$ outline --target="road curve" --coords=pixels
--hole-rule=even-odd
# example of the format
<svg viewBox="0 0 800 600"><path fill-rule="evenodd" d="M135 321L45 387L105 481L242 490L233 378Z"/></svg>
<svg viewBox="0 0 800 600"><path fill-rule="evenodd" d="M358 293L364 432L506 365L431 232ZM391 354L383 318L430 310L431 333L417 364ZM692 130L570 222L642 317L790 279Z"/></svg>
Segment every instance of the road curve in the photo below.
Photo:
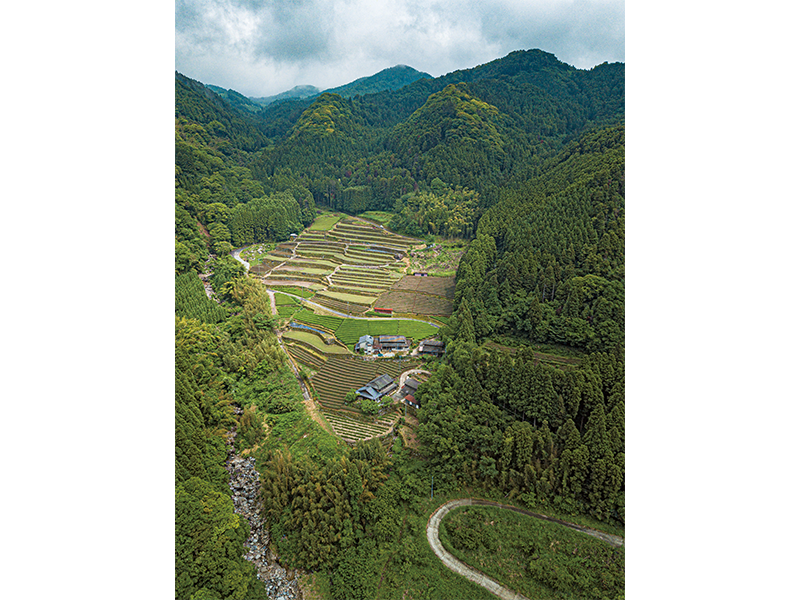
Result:
<svg viewBox="0 0 800 600"><path fill-rule="evenodd" d="M454 508L473 505L490 506L501 508L553 522L558 523L602 540L613 545L620 546L624 544L623 538L601 532L585 527L515 507L480 499L465 498L450 501L440 506L430 517L427 526L427 538L430 546L439 559L452 571L483 587L493 594L504 600L529 600L525 597L513 591L457 559L451 554L445 550L439 538L439 525L446 514Z"/></svg>

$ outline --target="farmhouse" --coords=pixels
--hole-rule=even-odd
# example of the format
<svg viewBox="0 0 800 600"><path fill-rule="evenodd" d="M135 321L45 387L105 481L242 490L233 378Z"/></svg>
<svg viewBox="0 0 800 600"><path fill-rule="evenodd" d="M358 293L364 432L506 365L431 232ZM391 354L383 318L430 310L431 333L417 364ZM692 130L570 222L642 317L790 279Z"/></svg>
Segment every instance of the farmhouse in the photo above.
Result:
<svg viewBox="0 0 800 600"><path fill-rule="evenodd" d="M381 335L377 337L377 341L374 345L374 349L380 351L384 351L407 350L409 346L409 342L405 336L397 335Z"/></svg>
<svg viewBox="0 0 800 600"><path fill-rule="evenodd" d="M359 339L354 348L355 352L363 351L368 354L371 354L373 349L373 336L367 335L362 335Z"/></svg>
<svg viewBox="0 0 800 600"><path fill-rule="evenodd" d="M427 339L422 341L419 347L419 352L423 354L430 354L436 356L441 356L444 352L444 344L442 341L430 339Z"/></svg>
<svg viewBox="0 0 800 600"><path fill-rule="evenodd" d="M405 397L408 395L415 396L416 392L419 385L419 382L412 378L408 377L405 381L404 385L401 391L401 395Z"/></svg>
<svg viewBox="0 0 800 600"><path fill-rule="evenodd" d="M385 374L377 377L356 391L357 395L366 399L377 400L382 396L390 394L393 390L397 388L397 385L390 376Z"/></svg>

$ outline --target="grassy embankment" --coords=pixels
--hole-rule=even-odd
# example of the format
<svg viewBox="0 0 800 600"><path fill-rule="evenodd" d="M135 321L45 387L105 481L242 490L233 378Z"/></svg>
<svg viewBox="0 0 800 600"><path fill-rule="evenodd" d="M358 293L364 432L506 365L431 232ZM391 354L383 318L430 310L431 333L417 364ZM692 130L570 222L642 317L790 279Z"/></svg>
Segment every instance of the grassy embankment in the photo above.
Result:
<svg viewBox="0 0 800 600"><path fill-rule="evenodd" d="M624 595L624 547L614 547L609 544L564 526L507 510L491 507L476 506L455 509L444 518L440 530L440 538L445 548L459 559L517 592L533 600L581 598L591 599L614 598Z"/></svg>

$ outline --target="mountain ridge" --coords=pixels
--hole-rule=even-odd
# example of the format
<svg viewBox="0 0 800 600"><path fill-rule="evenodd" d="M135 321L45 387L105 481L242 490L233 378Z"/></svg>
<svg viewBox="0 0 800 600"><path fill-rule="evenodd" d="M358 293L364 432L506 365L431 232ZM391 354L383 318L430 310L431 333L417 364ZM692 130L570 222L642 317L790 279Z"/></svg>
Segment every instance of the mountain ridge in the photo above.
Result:
<svg viewBox="0 0 800 600"><path fill-rule="evenodd" d="M433 78L429 73L419 71L407 65L395 65L370 76L362 77L342 86L326 89L325 92L338 94L345 98L384 91L394 91L419 80Z"/></svg>
<svg viewBox="0 0 800 600"><path fill-rule="evenodd" d="M275 95L264 97L248 97L251 101L257 104L261 107L267 106L273 103L291 99L301 99L319 95L322 91L318 87L311 85L298 85L287 91Z"/></svg>
<svg viewBox="0 0 800 600"><path fill-rule="evenodd" d="M422 79L432 79L432 75L417 70L407 65L396 65L382 70L372 75L361 77L343 85L322 90L314 85L297 85L291 89L272 96L260 97L247 97L232 89L227 89L206 83L206 87L227 100L234 105L254 113L265 107L275 103L289 100L315 98L324 93L335 93L345 98L384 91L394 91Z"/></svg>

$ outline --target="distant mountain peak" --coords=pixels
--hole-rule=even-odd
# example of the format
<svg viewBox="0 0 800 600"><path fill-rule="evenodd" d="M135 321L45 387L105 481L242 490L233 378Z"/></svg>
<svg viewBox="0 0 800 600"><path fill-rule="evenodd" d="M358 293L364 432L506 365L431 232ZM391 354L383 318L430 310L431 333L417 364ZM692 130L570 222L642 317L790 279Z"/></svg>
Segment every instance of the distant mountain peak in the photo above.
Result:
<svg viewBox="0 0 800 600"><path fill-rule="evenodd" d="M262 106L266 106L275 102L292 99L302 99L317 95L322 91L318 88L311 85L298 85L289 90L272 96L256 98L251 97L250 100Z"/></svg>
<svg viewBox="0 0 800 600"><path fill-rule="evenodd" d="M430 74L418 71L407 65L397 65L385 69L371 76L363 77L344 85L325 90L326 92L335 93L345 97L397 90L423 78L433 78Z"/></svg>

